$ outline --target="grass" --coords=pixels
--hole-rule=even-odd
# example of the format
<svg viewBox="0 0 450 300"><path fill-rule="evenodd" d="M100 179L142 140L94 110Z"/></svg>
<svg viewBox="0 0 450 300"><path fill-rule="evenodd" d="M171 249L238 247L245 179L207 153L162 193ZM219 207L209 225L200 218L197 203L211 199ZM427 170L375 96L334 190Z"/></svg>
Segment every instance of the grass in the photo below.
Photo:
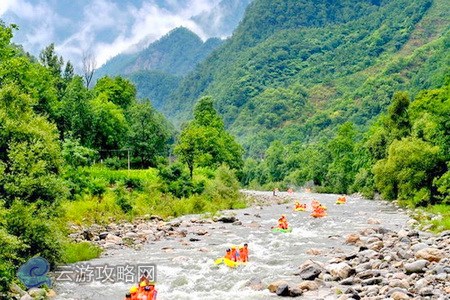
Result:
<svg viewBox="0 0 450 300"><path fill-rule="evenodd" d="M72 242L64 244L62 258L64 262L69 263L74 263L80 261L84 261L96 258L102 253L102 249L94 245L87 242L75 243Z"/></svg>
<svg viewBox="0 0 450 300"><path fill-rule="evenodd" d="M437 205L429 206L418 211L419 213L418 221L422 224L422 226L432 225L434 226L430 229L434 232L439 232L447 230L450 230L450 205L440 204Z"/></svg>

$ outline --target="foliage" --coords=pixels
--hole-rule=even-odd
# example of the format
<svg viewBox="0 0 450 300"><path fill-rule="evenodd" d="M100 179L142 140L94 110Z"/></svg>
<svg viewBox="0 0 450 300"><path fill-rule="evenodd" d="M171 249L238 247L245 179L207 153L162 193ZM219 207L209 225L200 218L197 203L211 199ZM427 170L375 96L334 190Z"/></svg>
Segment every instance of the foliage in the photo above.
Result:
<svg viewBox="0 0 450 300"><path fill-rule="evenodd" d="M234 141L234 137L224 130L223 122L219 116L213 106L213 100L209 97L204 97L199 100L194 110L194 120L187 125L181 133L177 144L175 147L175 153L179 156L181 160L187 164L192 178L193 172L195 166L204 166L216 168L224 163L235 169L240 169L243 163L242 158L243 150L241 146Z"/></svg>

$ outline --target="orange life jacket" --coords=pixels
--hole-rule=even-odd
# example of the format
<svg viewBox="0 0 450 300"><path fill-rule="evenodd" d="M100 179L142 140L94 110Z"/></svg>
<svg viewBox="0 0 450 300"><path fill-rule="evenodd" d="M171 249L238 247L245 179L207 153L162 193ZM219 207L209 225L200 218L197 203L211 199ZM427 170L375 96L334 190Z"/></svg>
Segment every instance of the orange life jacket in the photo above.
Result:
<svg viewBox="0 0 450 300"><path fill-rule="evenodd" d="M245 259L246 263L248 260L248 252L249 254L248 248L243 247L245 248L243 248L244 252L243 250Z"/></svg>
<svg viewBox="0 0 450 300"><path fill-rule="evenodd" d="M138 300L139 293L137 292L132 294L131 295L131 299L134 300Z"/></svg>
<svg viewBox="0 0 450 300"><path fill-rule="evenodd" d="M242 262L246 262L246 258L245 251L243 248L239 250L240 259Z"/></svg>
<svg viewBox="0 0 450 300"><path fill-rule="evenodd" d="M230 252L226 252L225 256L223 257L230 260L232 260L232 255L231 250Z"/></svg>
<svg viewBox="0 0 450 300"><path fill-rule="evenodd" d="M231 259L232 261L236 261L236 249L232 249L231 252Z"/></svg>

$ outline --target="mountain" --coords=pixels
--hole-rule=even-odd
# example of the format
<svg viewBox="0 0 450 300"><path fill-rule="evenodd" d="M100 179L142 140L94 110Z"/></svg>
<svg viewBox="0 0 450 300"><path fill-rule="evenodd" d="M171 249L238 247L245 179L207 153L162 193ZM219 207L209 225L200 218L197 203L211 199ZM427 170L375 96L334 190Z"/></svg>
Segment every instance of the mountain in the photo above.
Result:
<svg viewBox="0 0 450 300"><path fill-rule="evenodd" d="M171 31L166 35L143 50L136 53L128 54L121 54L113 58L96 71L96 79L106 75L111 76L119 75L127 77L136 85L139 98L148 98L156 109L161 109L163 104L167 101L168 97L173 91L177 89L184 76L195 69L196 65L203 60L214 50L223 44L223 40L216 38L211 38L204 42L193 32L182 26Z"/></svg>
<svg viewBox="0 0 450 300"><path fill-rule="evenodd" d="M248 7L243 20L230 39L197 67L195 71L187 76L163 107L163 111L178 126L190 117L193 105L202 95L211 95L228 128L236 135L251 155L260 155L272 141L277 139L287 143L294 141L308 142L332 136L336 127L349 120L355 123L360 131L367 129L373 119L387 108L395 91L400 90L414 91L440 87L449 71L450 61L449 50L450 2L443 0L338 0L255 0Z"/></svg>
<svg viewBox="0 0 450 300"><path fill-rule="evenodd" d="M122 75L144 70L156 70L175 75L184 75L194 70L195 66L223 43L222 39L216 38L211 38L204 42L194 33L188 29L183 27L174 29L164 36L141 51L131 54L121 54L111 59L96 71L97 76L101 77L105 75Z"/></svg>

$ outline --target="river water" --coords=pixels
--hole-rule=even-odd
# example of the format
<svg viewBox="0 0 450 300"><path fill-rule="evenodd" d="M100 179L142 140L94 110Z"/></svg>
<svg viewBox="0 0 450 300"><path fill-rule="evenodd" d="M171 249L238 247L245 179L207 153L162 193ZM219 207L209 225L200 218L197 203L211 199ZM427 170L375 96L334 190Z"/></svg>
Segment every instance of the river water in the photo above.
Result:
<svg viewBox="0 0 450 300"><path fill-rule="evenodd" d="M301 264L310 259L317 261L328 261L333 255L312 256L306 253L311 247L327 253L353 249L353 246L344 245L345 235L370 227L379 226L397 231L406 225L408 218L404 211L386 202L347 197L347 203L343 205L334 205L337 195L304 193L295 193L291 195L309 206L313 197L328 207L328 217L315 219L309 216L310 212L292 212L293 202L286 204L267 206L261 208L255 207L225 213L232 213L242 222L242 226L222 223L204 224L197 225L210 234L202 236L190 234L186 237L147 243L138 251L129 249L111 250L103 257L89 261L93 265L134 265L144 263L156 264L158 299L184 300L273 299L278 297L267 290L254 291L244 285L251 278L259 278L264 285L279 280L285 280L291 283L300 283L300 278L293 275ZM95 299L106 300L123 299L131 284L121 282L117 283L104 283L94 280L90 283L55 282L54 287L58 295L56 299ZM215 265L214 260L224 255L225 249L233 245L241 245L246 242L250 245L249 264L235 269L222 265ZM289 233L271 233L270 227L276 225L281 214L285 214L293 231ZM367 222L370 217L381 221L381 225L371 225ZM259 222L260 228L249 227L250 222ZM200 241L184 243L191 238L196 238ZM190 219L194 216L183 216L180 220Z"/></svg>

